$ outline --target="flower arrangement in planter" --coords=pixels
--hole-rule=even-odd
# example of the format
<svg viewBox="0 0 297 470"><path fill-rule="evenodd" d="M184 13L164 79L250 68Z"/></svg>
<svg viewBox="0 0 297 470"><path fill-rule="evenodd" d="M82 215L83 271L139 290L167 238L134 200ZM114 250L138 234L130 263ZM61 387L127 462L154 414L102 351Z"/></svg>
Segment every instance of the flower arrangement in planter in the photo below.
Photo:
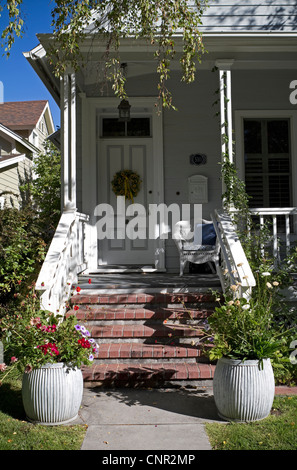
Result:
<svg viewBox="0 0 297 470"><path fill-rule="evenodd" d="M216 366L213 384L214 397L220 416L231 421L255 421L267 417L270 412L274 397L275 383L271 360L279 363L291 335L296 332L296 328L287 329L285 325L276 321L275 310L275 299L279 285L278 281L268 282L269 272L265 272L258 276L256 292L252 299L236 298L236 292L239 286L234 285L232 290L234 295L226 298L223 304L216 308L214 313L208 319L207 343L211 346L208 353L210 359L218 361Z"/></svg>
<svg viewBox="0 0 297 470"><path fill-rule="evenodd" d="M22 393L24 406L28 419L34 422L46 424L58 424L68 422L76 417L82 399L83 383L81 365L91 365L98 347L87 329L78 323L74 315L64 318L47 311L37 310L39 300L33 292L22 307L21 311L8 315L3 316L0 320L0 337L4 347L5 357L10 358L10 367L0 363L0 370L4 372L0 382L2 382L10 371L16 367L23 375Z"/></svg>

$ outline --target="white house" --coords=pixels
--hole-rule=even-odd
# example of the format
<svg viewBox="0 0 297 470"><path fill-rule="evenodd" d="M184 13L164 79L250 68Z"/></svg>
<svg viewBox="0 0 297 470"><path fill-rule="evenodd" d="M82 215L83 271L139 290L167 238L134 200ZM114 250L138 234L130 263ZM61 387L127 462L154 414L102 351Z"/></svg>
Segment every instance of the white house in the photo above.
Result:
<svg viewBox="0 0 297 470"><path fill-rule="evenodd" d="M97 228L99 219L98 204L109 203L117 211L116 198L110 182L117 171L130 169L137 172L142 180L140 190L134 201L148 209L150 204L177 204L181 211L183 204L202 204L202 216L206 219L222 206L222 185L220 163L225 150L221 137L226 122L230 145L234 139L234 157L240 177L245 180L248 193L253 197L251 203L259 214L269 213L274 217L275 241L278 225L276 219L279 214L285 218L284 235L288 244L296 230L292 216L297 206L297 20L297 3L292 0L278 2L251 0L244 2L212 0L203 18L202 29L206 51L198 67L198 79L191 85L181 84L178 64L173 62L169 85L178 112L165 110L160 115L155 111L157 81L152 47L145 42L125 39L121 44L121 60L125 63L131 119L128 123L118 121L118 101L108 89L103 92L97 75L105 45L95 41L90 37L80 51L88 57L86 66L78 72L68 71L60 81L53 74L47 55L51 35L38 34L39 45L25 56L61 108L61 128L63 163L63 212L61 222L39 279L39 288L59 304L68 295L67 286L75 279L78 272L91 272L103 266L125 265L150 266L159 271L179 272L179 256L172 238L162 239L162 227L156 226L156 237L132 240L126 238L98 240ZM205 177L192 191L192 176ZM221 106L212 106L219 95ZM127 215L123 229L132 219ZM224 105L226 97L229 101L226 110ZM220 108L221 118L215 114Z"/></svg>

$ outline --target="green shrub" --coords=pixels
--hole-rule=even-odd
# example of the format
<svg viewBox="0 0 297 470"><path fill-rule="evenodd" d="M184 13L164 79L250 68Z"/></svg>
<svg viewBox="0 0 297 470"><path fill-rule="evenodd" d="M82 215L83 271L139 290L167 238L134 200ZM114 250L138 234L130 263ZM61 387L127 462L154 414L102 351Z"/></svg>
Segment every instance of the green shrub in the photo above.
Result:
<svg viewBox="0 0 297 470"><path fill-rule="evenodd" d="M12 299L17 297L20 293L24 293L28 285L32 283L36 278L37 273L45 254L45 243L40 235L40 231L35 211L30 206L24 209L6 208L0 211L0 303L3 304Z"/></svg>

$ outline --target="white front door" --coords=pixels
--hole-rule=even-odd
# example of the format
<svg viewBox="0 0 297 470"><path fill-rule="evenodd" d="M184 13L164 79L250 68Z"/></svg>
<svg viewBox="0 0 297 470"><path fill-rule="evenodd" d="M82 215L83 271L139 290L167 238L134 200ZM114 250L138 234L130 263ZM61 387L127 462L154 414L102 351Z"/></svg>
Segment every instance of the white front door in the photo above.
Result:
<svg viewBox="0 0 297 470"><path fill-rule="evenodd" d="M98 265L155 265L155 240L150 240L148 234L149 228L148 224L149 206L154 200L154 168L152 138L125 137L127 138L101 138L99 143L98 168L98 204L107 204L111 207L114 215L114 238L107 237L99 240L99 256ZM140 204L142 210L127 216L127 210L131 203L128 199L124 206L120 204L112 189L111 181L116 173L121 170L131 170L137 173L142 180L139 192L134 199L134 204ZM137 220L141 222L142 227L146 227L146 233L140 231L140 227L137 226ZM141 215L145 217L145 221L141 220ZM131 238L131 232L135 235Z"/></svg>

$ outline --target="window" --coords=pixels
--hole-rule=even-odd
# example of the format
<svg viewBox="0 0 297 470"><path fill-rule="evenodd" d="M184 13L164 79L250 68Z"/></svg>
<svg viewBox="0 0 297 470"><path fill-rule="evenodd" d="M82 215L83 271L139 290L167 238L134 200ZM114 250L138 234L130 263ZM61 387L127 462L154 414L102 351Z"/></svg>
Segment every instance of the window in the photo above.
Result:
<svg viewBox="0 0 297 470"><path fill-rule="evenodd" d="M244 119L244 146L245 180L247 193L251 196L250 207L290 207L292 202L291 191L291 155L290 146L289 119Z"/></svg>
<svg viewBox="0 0 297 470"><path fill-rule="evenodd" d="M144 118L131 118L131 120L127 122L121 122L116 118L102 118L102 137L151 137L151 129L150 120L149 116Z"/></svg>

